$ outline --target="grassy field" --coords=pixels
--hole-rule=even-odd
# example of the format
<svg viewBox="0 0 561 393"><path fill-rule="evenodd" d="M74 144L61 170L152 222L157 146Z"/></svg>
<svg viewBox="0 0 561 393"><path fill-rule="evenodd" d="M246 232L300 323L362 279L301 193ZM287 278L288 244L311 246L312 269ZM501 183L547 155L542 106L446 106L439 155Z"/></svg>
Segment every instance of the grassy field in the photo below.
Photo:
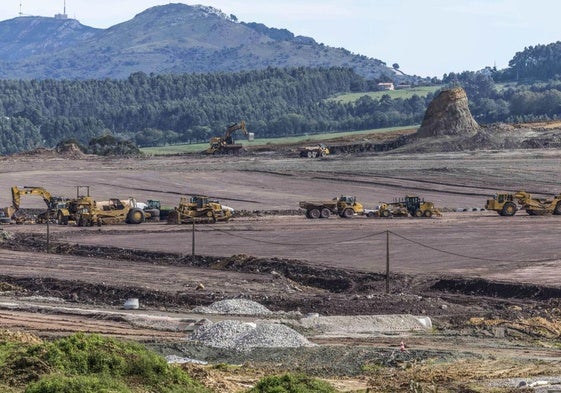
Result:
<svg viewBox="0 0 561 393"><path fill-rule="evenodd" d="M425 96L436 91L443 86L423 86L406 89L393 90L373 92L350 93L346 94L339 95L335 97L328 99L330 100L345 103L353 102L366 95L374 99L380 99L384 95L389 95L392 99L399 98L405 99L413 96L414 95Z"/></svg>
<svg viewBox="0 0 561 393"><path fill-rule="evenodd" d="M236 140L236 143L240 143L246 146L260 146L301 144L319 142L339 138L378 133L384 133L419 127L419 125L412 125L410 126L405 126L376 129L348 132L340 132L311 135L306 135L276 138L259 138L256 136L255 140L251 142L244 140ZM181 144L165 146L140 148L143 153L151 155L168 155L194 153L198 153L202 152L208 148L208 143L201 143L197 144Z"/></svg>

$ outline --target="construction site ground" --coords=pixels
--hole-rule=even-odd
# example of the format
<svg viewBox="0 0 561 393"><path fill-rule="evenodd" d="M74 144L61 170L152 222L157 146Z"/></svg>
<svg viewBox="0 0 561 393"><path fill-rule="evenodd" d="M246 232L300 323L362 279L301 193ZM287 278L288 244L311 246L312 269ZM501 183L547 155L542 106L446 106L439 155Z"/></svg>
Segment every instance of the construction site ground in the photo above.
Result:
<svg viewBox="0 0 561 393"><path fill-rule="evenodd" d="M183 356L208 362L243 365L234 369L184 365L218 391L239 391L268 372L301 371L332 381L340 390L413 391L416 382L425 388L438 387L442 391L491 391L497 387L548 381L550 390L561 375L560 335L561 257L561 216L527 216L523 211L509 218L481 209L494 192L521 189L541 197L559 193L561 149L426 153L335 155L319 159L304 159L291 152L253 152L237 157L180 156L113 159L86 156L78 160L40 154L3 158L0 162L0 206L10 205L10 186L42 186L53 194L73 197L76 185L88 185L95 199L135 197L139 201L158 199L166 206L175 206L181 195L205 194L235 209L238 215L227 223L196 225L194 256L192 226L153 222L96 227L25 224L3 224L4 238L0 248L0 328L26 331L47 338L78 332L99 333L138 340L167 355ZM318 346L302 348L264 349L242 352L203 347L187 340L197 321L232 319L250 321L265 317L291 325ZM386 219L361 217L309 220L298 209L298 201L330 199L342 194L353 195L368 208L408 194L419 194L442 210L442 216L429 219L399 218ZM250 298L274 312L266 317L192 313L192 308L228 298ZM353 327L359 315L402 315L429 316L433 327L426 329L400 329L400 325ZM303 327L299 321L309 313L343 317L328 333ZM22 209L45 209L41 198L22 199ZM139 298L139 310L124 310L122 306L128 298ZM389 282L385 280L388 260L390 268Z"/></svg>

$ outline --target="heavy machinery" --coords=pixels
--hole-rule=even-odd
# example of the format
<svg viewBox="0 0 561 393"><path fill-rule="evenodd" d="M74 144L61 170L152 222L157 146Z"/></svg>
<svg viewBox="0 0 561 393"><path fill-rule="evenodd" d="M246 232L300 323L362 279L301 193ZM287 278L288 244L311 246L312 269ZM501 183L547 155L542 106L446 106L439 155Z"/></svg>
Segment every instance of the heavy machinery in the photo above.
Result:
<svg viewBox="0 0 561 393"><path fill-rule="evenodd" d="M306 210L306 217L310 219L325 218L329 218L333 213L343 218L349 218L355 215L360 215L364 214L364 208L362 204L356 200L356 196L348 196L342 195L340 196L328 201L299 201L299 207Z"/></svg>
<svg viewBox="0 0 561 393"><path fill-rule="evenodd" d="M12 199L12 204L10 207L4 208L4 216L13 219L17 222L22 222L26 219L22 217L16 217L16 213L20 208L21 198L22 196L33 195L41 196L47 206L47 211L38 215L36 221L38 223L45 223L48 219L52 219L56 217L56 211L61 207L65 206L68 199L62 197L54 196L43 187L26 186L20 187L14 185L11 189Z"/></svg>
<svg viewBox="0 0 561 393"><path fill-rule="evenodd" d="M169 212L167 220L169 224L206 223L215 223L221 221L228 221L232 216L234 212L232 208L220 204L219 201L210 199L206 196L200 195L194 195L190 197L181 197L180 200L179 205Z"/></svg>
<svg viewBox="0 0 561 393"><path fill-rule="evenodd" d="M377 217L387 218L394 217L406 217L410 214L405 204L397 203L386 203L382 202L381 204L374 209L369 209L365 210L365 215L370 218Z"/></svg>
<svg viewBox="0 0 561 393"><path fill-rule="evenodd" d="M326 156L330 154L330 150L329 149L325 144L321 143L315 146L308 146L300 147L299 149L299 153L300 157L306 157L311 158L322 157Z"/></svg>
<svg viewBox="0 0 561 393"><path fill-rule="evenodd" d="M424 217L429 218L433 216L441 216L440 211L436 208L432 202L425 201L424 199L416 195L406 195L405 197L390 203L387 203L388 210L393 215L407 215L405 211L413 217L418 218ZM381 216L386 217L390 216L390 214L385 213Z"/></svg>
<svg viewBox="0 0 561 393"><path fill-rule="evenodd" d="M146 217L146 213L137 204L134 198L130 198L124 201L117 198L112 198L107 201L96 201L89 195L89 186L78 186L76 199L69 200L65 207L58 209L57 216L57 223L61 225L67 225L71 222L75 222L77 226L86 226L127 223L128 224L139 224L145 221ZM86 189L87 193L85 195L80 193L82 188Z"/></svg>
<svg viewBox="0 0 561 393"><path fill-rule="evenodd" d="M57 223L60 225L67 225L71 222L78 223L79 216L83 213L93 209L96 204L95 200L89 195L89 186L76 186L76 192L77 190L76 198L68 200L66 204L58 209L56 215ZM82 190L86 190L86 194L82 194Z"/></svg>
<svg viewBox="0 0 561 393"><path fill-rule="evenodd" d="M111 198L106 202L98 203L94 201L94 204L78 212L76 222L78 226L86 226L127 223L128 224L139 224L145 221L146 217L144 210L138 207L134 198L129 198L128 202L117 198Z"/></svg>
<svg viewBox="0 0 561 393"><path fill-rule="evenodd" d="M548 214L561 215L561 194L554 196L550 199L542 198L533 198L528 192L522 191L518 191L514 193L503 192L497 193L492 198L486 201L485 209L495 211L502 216L514 216L518 210L525 210L530 215L544 215Z"/></svg>
<svg viewBox="0 0 561 393"><path fill-rule="evenodd" d="M240 129L249 142L254 139L254 133L247 132L245 121L242 120L241 122L233 124L227 127L225 133L222 137L212 137L210 140L210 144L209 148L204 152L207 154L237 154L241 149L244 145L237 143L235 143L233 137L234 133Z"/></svg>

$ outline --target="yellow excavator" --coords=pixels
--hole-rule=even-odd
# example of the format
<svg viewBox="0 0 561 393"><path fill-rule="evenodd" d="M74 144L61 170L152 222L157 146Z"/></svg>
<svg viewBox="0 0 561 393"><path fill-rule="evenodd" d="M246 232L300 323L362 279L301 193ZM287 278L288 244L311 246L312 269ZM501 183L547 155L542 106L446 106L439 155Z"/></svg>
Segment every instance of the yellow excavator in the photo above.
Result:
<svg viewBox="0 0 561 393"><path fill-rule="evenodd" d="M244 145L237 143L234 142L233 135L236 131L241 130L241 131L247 139L248 141L252 141L254 138L254 133L247 132L245 120L244 122L243 120L238 123L235 123L227 127L225 134L221 137L212 137L210 140L210 145L208 149L203 152L206 154L237 154Z"/></svg>
<svg viewBox="0 0 561 393"><path fill-rule="evenodd" d="M67 198L53 196L49 191L42 187L24 186L22 187L15 186L11 187L12 201L12 206L4 208L5 217L13 219L18 223L27 220L23 217L16 217L16 212L20 209L21 197L29 195L36 195L42 197L47 206L47 212L42 213L37 216L36 223L45 223L47 219L53 219L56 215L57 210L65 206L68 200Z"/></svg>

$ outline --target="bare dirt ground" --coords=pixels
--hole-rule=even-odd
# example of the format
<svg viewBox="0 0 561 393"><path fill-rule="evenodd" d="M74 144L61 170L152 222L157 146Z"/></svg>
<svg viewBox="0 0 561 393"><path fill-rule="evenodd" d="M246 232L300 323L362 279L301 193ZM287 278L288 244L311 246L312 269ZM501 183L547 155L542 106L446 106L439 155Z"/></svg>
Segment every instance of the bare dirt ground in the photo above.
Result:
<svg viewBox="0 0 561 393"><path fill-rule="evenodd" d="M84 157L78 160L42 155L0 159L0 207L11 204L9 190L12 185L42 186L56 195L74 196L76 185L88 185L97 199L134 196L137 200L160 199L164 205L174 206L184 194L207 194L243 213L226 224L196 225L194 258L191 227L152 223L84 228L49 225L49 254L46 250L46 225L3 225L6 235L0 250L0 327L30 331L46 338L78 331L95 332L144 341L162 353L186 356L217 363L245 364L242 375L254 380L265 372L290 369L348 382L339 388L349 390L370 387L376 391L413 391L409 381L463 391L500 378L551 378L561 374L559 351L561 275L559 216L530 217L521 212L510 218L478 210L495 191L523 189L537 195L550 196L559 192L561 149L418 154L413 153L336 155L316 160L301 159L286 153L255 152L239 157L210 157L190 156L111 159ZM409 314L430 316L434 329L424 332L389 332L324 336L318 331L305 332L319 347L254 351L243 354L194 346L185 339L201 318L216 320L235 317L192 314L193 307L228 298L245 298L259 302L275 312L300 312L284 318L294 321L307 313L328 315ZM328 199L343 194L355 195L367 208L412 193L421 195L444 211L443 217L431 219L349 219L309 220L297 212L300 199ZM223 382L237 376L206 368L197 370L204 378L225 383L216 391L237 391L243 382ZM390 242L390 292L385 292L387 230ZM122 310L122 303L130 297L140 299L141 310ZM22 199L22 208L45 208L39 197ZM398 351L401 340L407 341L407 352Z"/></svg>

